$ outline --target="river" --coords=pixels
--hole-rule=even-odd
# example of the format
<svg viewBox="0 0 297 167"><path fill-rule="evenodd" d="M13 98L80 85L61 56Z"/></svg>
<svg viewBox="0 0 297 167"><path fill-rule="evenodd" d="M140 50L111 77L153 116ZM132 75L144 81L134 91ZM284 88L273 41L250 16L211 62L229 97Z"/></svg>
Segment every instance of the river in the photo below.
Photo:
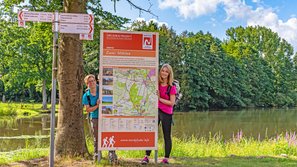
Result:
<svg viewBox="0 0 297 167"><path fill-rule="evenodd" d="M297 108L290 109L254 109L235 111L226 110L222 111L194 112L176 112L174 115L174 123L172 133L174 137L183 138L189 138L193 136L199 138L203 137L207 139L211 136L220 135L223 139L228 140L241 131L245 137L252 137L258 139L273 138L280 134L284 134L287 132L293 132L297 131ZM17 119L10 117L0 117L0 152L13 150L33 146L47 147L49 144L50 120L50 115L41 115L34 117ZM85 126L87 126L87 122L85 120Z"/></svg>

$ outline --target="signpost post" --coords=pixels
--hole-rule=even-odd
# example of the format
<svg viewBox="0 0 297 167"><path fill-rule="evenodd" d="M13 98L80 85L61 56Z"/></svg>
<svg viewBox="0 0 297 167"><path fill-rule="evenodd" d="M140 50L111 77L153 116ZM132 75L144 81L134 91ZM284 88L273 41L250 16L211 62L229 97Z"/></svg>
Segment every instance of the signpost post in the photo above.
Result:
<svg viewBox="0 0 297 167"><path fill-rule="evenodd" d="M51 104L51 119L50 142L50 157L49 166L52 167L54 166L54 138L55 132L54 134L55 128L55 114L56 96L56 88L57 72L58 68L57 67L57 62L58 40L58 13L57 10L54 14L54 20L53 25L54 29L53 33L53 53L52 72L52 85Z"/></svg>
<svg viewBox="0 0 297 167"><path fill-rule="evenodd" d="M52 74L52 86L51 103L51 107L50 140L50 155L49 166L52 167L54 166L54 146L55 124L55 116L56 94L56 86L57 74L58 66L57 68L58 45L58 32L63 33L80 34L80 40L93 40L94 26L94 16L91 14L85 14L63 13L58 13L57 11L53 13L51 12L44 12L22 11L18 11L18 23L19 27L25 27L25 21L42 22L52 22L53 30L53 51Z"/></svg>

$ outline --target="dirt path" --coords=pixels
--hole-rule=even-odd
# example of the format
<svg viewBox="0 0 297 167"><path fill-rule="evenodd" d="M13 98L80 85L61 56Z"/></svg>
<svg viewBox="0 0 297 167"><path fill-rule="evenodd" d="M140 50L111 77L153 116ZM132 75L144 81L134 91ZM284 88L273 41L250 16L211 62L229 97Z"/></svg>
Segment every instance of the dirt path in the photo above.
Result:
<svg viewBox="0 0 297 167"><path fill-rule="evenodd" d="M142 166L143 167L143 165L140 165L139 160L140 159L120 159L119 158L118 163L110 164L106 164L106 163L99 165L101 164L97 164L97 165L91 160L84 160L66 159L68 160L62 159L64 160L56 160L55 163L55 167L87 167L106 166L114 166L118 167L123 166L137 166ZM33 160L15 162L8 165L4 165L3 167L47 167L49 166L49 162L48 157L44 157L46 158L31 159ZM145 166L161 166L163 165L153 164L155 163L151 163ZM179 165L170 164L170 166L177 166Z"/></svg>

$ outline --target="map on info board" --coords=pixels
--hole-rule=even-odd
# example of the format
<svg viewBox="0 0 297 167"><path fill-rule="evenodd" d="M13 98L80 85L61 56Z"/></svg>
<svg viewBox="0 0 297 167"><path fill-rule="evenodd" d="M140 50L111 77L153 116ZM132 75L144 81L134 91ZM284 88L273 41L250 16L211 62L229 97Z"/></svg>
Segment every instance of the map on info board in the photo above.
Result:
<svg viewBox="0 0 297 167"><path fill-rule="evenodd" d="M156 72L154 68L141 69L131 68L133 69L121 68L114 68L113 73L114 71L114 89L113 87L114 95L114 100L113 104L114 110L116 115L135 116L155 116L155 111L157 111L156 89L155 90L156 84Z"/></svg>

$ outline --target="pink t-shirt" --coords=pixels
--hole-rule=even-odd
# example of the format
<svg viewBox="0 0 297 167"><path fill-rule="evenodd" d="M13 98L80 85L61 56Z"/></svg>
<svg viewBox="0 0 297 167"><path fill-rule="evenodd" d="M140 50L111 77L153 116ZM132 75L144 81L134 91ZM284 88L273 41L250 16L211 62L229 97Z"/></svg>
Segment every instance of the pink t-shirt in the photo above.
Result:
<svg viewBox="0 0 297 167"><path fill-rule="evenodd" d="M173 114L173 106L167 105L159 101L158 104L158 108L164 112L168 114ZM160 97L164 99L170 100L170 97L166 93L168 86L163 86L159 84L159 89ZM171 95L175 95L176 93L176 87L174 86L172 86L170 92Z"/></svg>

